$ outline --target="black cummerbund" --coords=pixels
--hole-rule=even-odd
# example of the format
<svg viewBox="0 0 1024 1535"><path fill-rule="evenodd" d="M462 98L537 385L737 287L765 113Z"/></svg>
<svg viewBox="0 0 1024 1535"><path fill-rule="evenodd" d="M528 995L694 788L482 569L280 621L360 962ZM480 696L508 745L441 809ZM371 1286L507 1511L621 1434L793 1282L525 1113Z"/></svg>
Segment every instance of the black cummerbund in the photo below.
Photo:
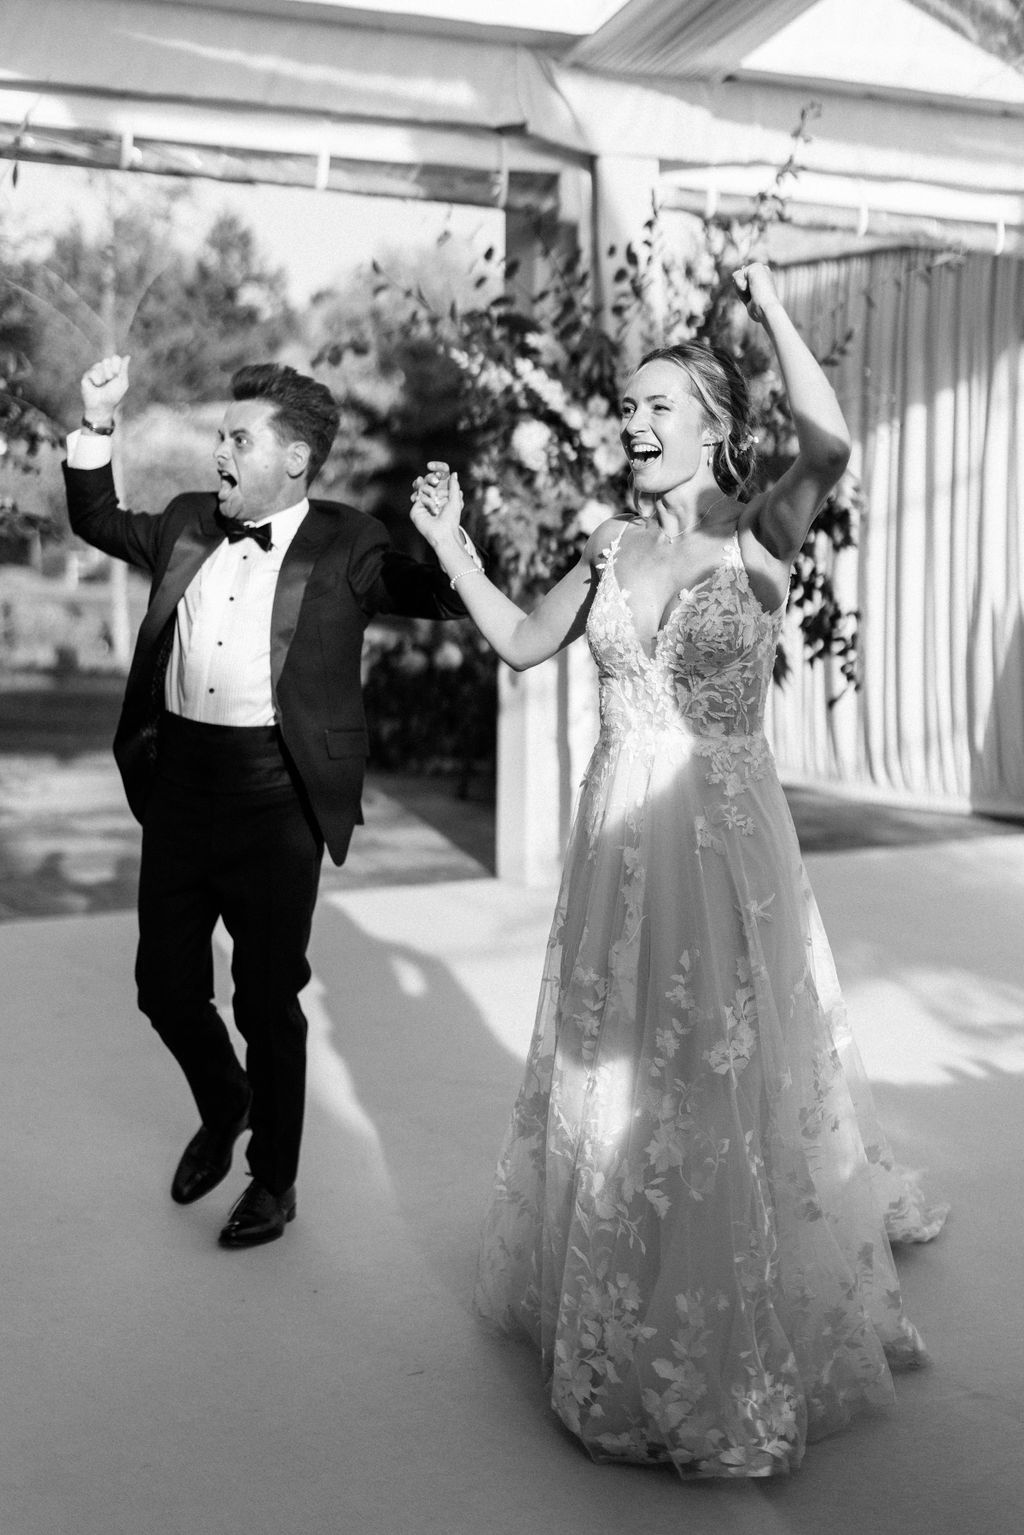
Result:
<svg viewBox="0 0 1024 1535"><path fill-rule="evenodd" d="M239 794L278 790L291 786L292 780L282 747L278 726L234 727L197 722L166 711L160 719L157 761L158 776L181 787L219 794Z"/></svg>

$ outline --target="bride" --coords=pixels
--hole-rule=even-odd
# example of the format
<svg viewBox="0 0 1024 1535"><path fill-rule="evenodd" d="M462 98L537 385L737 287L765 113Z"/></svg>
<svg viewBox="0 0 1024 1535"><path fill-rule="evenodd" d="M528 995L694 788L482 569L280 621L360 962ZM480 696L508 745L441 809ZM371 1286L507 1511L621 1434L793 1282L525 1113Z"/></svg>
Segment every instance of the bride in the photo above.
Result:
<svg viewBox="0 0 1024 1535"><path fill-rule="evenodd" d="M623 391L621 440L632 471L635 509L599 526L575 567L526 615L481 572L459 527L462 499L457 478L436 462L416 484L412 514L490 645L516 670L538 664L585 632L599 672L601 727L571 830L526 1071L502 1151L483 1234L476 1299L481 1316L538 1347L555 1411L596 1459L671 1464L689 1476L766 1477L797 1467L807 1441L839 1428L861 1410L894 1400L890 1367L922 1363L923 1342L904 1314L890 1242L930 1240L944 1218L893 1163L845 1016L831 956L763 729L763 712L795 555L850 455L847 428L828 382L784 310L768 267L755 263L736 273L737 288L774 345L799 440L796 461L768 491L748 493L755 460L747 386L730 357L697 343L664 348L645 357Z"/></svg>

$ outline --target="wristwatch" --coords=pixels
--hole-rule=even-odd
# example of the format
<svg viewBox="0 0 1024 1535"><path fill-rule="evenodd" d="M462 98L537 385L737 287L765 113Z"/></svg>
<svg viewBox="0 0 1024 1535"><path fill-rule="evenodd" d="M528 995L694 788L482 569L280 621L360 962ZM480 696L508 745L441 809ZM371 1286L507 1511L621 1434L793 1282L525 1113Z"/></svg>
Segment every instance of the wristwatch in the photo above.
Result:
<svg viewBox="0 0 1024 1535"><path fill-rule="evenodd" d="M115 430L115 423L112 421L106 425L95 424L84 415L81 419L81 426L89 432L96 435L105 436L112 436Z"/></svg>

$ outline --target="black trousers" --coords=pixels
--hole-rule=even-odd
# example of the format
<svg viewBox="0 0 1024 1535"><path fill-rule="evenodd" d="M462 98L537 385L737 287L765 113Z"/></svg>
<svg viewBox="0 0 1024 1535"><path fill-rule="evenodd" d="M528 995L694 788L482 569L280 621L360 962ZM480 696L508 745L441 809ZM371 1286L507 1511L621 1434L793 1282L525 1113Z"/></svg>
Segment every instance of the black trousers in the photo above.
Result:
<svg viewBox="0 0 1024 1535"><path fill-rule="evenodd" d="M251 1093L249 1163L253 1177L277 1194L295 1183L304 1111L307 1025L297 997L312 973L306 959L324 844L283 756L276 730L205 726L167 716L161 730L157 782L144 819L139 894L139 942L136 967L139 1005L182 1068L205 1126L223 1129L241 1117ZM232 940L233 1019L246 1044L244 1069L214 1003L213 930L221 917Z"/></svg>

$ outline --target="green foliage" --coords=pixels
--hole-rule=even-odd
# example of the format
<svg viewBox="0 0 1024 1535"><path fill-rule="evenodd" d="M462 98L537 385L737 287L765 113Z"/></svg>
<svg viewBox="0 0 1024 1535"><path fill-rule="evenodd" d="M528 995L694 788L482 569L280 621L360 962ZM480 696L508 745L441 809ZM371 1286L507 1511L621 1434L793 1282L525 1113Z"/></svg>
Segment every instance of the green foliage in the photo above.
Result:
<svg viewBox="0 0 1024 1535"><path fill-rule="evenodd" d="M649 347L694 338L732 351L748 379L756 410L763 485L777 478L796 455L795 434L771 348L737 296L731 274L743 262L762 256L769 231L785 214L785 189L817 108L807 108L794 134L793 154L744 219L705 221L689 251L669 250L664 230L652 215L636 244L608 253L613 269L606 303L579 249L546 255L550 279L539 291L516 297L514 267L491 249L484 254L474 281L478 299L439 306L419 282L401 282L374 265L378 280L369 311L339 329L321 348L317 361L342 369L353 354L388 383L385 400L354 387L344 396L371 440L385 438L394 446L390 466L401 477L400 502L407 504L409 483L431 457L450 461L467 491L467 525L497 580L516 600L532 602L571 566L591 529L625 505L629 481L619 441L619 388L638 358ZM791 596L809 661L833 660L845 685L857 685L857 614L841 605L831 578L836 555L853 543L861 507L857 488L849 478L829 498L795 565ZM850 337L843 337L822 364L833 367ZM780 650L775 679L783 681L791 664Z"/></svg>
<svg viewBox="0 0 1024 1535"><path fill-rule="evenodd" d="M0 288L0 540L7 545L20 543L33 534L45 535L53 532L53 522L43 504L25 505L20 492L26 480L38 478L42 450L54 444L54 435L47 417L25 399L22 390L30 371L30 351L33 333L32 316L24 298L18 291Z"/></svg>
<svg viewBox="0 0 1024 1535"><path fill-rule="evenodd" d="M0 311L0 471L0 544L8 546L20 544L33 535L52 536L57 526L42 498L34 497L34 503L26 504L21 493L25 482L39 478L41 450L54 444L54 435L46 417L26 403L19 392L24 374L24 354L20 351L16 326L7 324L8 318Z"/></svg>
<svg viewBox="0 0 1024 1535"><path fill-rule="evenodd" d="M382 769L410 769L453 777L459 797L467 797L474 776L493 772L496 730L497 695L494 656L468 620L458 624L414 620L370 627L364 654L364 696L369 726L371 764Z"/></svg>
<svg viewBox="0 0 1024 1535"><path fill-rule="evenodd" d="M5 250L0 287L0 433L6 446L0 484L0 535L9 539L34 530L55 539L67 536L66 519L52 515L52 493L36 477L41 447L52 444L80 415L79 378L91 361L110 350L132 353L131 419L153 405L189 405L226 398L229 374L243 362L277 354L295 322L286 298L284 274L267 266L250 231L231 213L217 217L194 253L187 254L175 227L187 214L187 198L177 190L150 197L122 194L105 180L97 195L106 201L103 223L98 234L73 221L52 235L40 251ZM154 505L153 486L141 504Z"/></svg>
<svg viewBox="0 0 1024 1535"><path fill-rule="evenodd" d="M326 292L316 297L303 325L307 356L313 354L313 371L334 391L343 412L337 447L320 484L353 499L385 520L400 546L415 546L417 538L408 519L409 488L428 456L443 457L461 465L467 444L459 426L461 386L459 371L436 345L408 330L403 287L384 285L371 273L357 278L342 292ZM445 234L427 256L410 259L403 253L394 255L394 264L405 273L405 281L423 294L424 301L442 310L476 292L481 273L468 270L455 254Z"/></svg>
<svg viewBox="0 0 1024 1535"><path fill-rule="evenodd" d="M218 216L194 253L188 255L175 223L185 217L180 192L142 199L118 196L105 185L107 199L102 228L96 234L74 220L53 235L39 255L7 254L0 290L4 336L8 328L6 307L15 302L24 330L22 351L26 365L19 383L24 400L58 424L73 422L79 413L79 377L93 359L111 350L132 354L132 406L225 398L227 377L241 363L275 354L288 335L294 319L286 300L284 274L265 266L252 233L232 213Z"/></svg>

